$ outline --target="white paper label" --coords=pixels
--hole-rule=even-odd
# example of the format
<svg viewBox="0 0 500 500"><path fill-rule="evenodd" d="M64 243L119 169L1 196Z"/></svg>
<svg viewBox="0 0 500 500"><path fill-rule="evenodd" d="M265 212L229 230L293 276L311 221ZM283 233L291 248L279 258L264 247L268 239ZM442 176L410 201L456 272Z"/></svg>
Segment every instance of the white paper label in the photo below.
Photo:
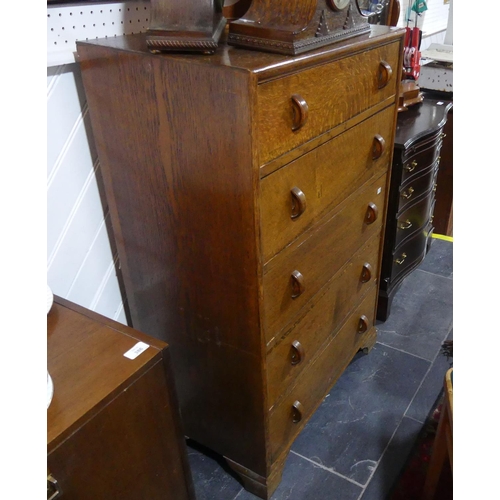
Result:
<svg viewBox="0 0 500 500"><path fill-rule="evenodd" d="M146 350L149 346L149 345L142 342L138 342L138 343L124 354L124 356L132 360L134 359Z"/></svg>

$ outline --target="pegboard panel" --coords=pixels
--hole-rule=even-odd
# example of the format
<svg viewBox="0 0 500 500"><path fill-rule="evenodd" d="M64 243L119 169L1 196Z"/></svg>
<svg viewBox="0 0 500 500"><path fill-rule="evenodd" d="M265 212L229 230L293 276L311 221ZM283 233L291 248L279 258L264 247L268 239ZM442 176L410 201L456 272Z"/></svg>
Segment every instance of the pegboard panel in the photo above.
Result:
<svg viewBox="0 0 500 500"><path fill-rule="evenodd" d="M149 28L150 2L145 0L135 0L137 1L94 3L47 6L47 67L75 62L76 41L111 37L144 32Z"/></svg>

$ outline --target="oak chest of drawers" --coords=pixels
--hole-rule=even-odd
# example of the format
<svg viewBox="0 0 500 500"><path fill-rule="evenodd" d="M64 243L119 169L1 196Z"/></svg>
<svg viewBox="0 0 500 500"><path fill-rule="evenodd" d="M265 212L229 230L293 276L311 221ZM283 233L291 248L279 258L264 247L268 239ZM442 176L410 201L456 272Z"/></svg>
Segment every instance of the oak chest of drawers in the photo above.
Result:
<svg viewBox="0 0 500 500"><path fill-rule="evenodd" d="M250 491L267 499L278 485L290 445L359 348L370 348L375 341L374 321L396 112L395 106L401 66L402 30L376 26L371 33L296 57L291 57L222 46L211 56L148 54L143 35L78 43L78 53L133 326L170 343L184 427L188 436L223 455Z"/></svg>
<svg viewBox="0 0 500 500"><path fill-rule="evenodd" d="M151 500L194 500L194 491L170 363L168 346L164 343L63 299L57 296L47 318L47 369L53 381L53 396L47 411L47 445L48 487L47 498L56 499L86 500L90 499Z"/></svg>
<svg viewBox="0 0 500 500"><path fill-rule="evenodd" d="M393 298L403 281L423 260L430 246L433 230L433 216L441 149L445 135L443 129L447 120L447 115L452 106L451 102L425 98L423 102L399 114L396 131L394 156L387 214L386 231L378 300L377 319L385 322L389 316Z"/></svg>

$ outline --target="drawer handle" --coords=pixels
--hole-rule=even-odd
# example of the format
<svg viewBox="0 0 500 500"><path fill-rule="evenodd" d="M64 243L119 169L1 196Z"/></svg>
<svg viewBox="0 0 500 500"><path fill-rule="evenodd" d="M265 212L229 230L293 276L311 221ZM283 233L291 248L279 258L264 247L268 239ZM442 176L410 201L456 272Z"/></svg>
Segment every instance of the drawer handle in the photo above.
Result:
<svg viewBox="0 0 500 500"><path fill-rule="evenodd" d="M399 226L400 229L405 230L409 229L412 227L412 223L408 218L407 220L400 223Z"/></svg>
<svg viewBox="0 0 500 500"><path fill-rule="evenodd" d="M410 187L410 188L402 193L401 196L406 199L410 199L412 195L414 192L414 188Z"/></svg>
<svg viewBox="0 0 500 500"><path fill-rule="evenodd" d="M293 187L291 190L292 199L291 218L294 219L298 218L305 211L307 206L306 197L304 193L297 187Z"/></svg>
<svg viewBox="0 0 500 500"><path fill-rule="evenodd" d="M303 347L299 341L293 341L292 344L291 364L293 365L297 365L302 362L305 357L305 351Z"/></svg>
<svg viewBox="0 0 500 500"><path fill-rule="evenodd" d="M437 183L435 183L433 187L433 192L436 192L437 188Z"/></svg>
<svg viewBox="0 0 500 500"><path fill-rule="evenodd" d="M369 263L365 263L362 268L361 281L362 283L366 283L371 280L372 274L372 267Z"/></svg>
<svg viewBox="0 0 500 500"><path fill-rule="evenodd" d="M372 152L373 161L381 157L384 152L386 147L386 143L384 138L381 135L377 134L374 137Z"/></svg>
<svg viewBox="0 0 500 500"><path fill-rule="evenodd" d="M448 135L445 133L441 133L440 136L441 139L443 139Z"/></svg>
<svg viewBox="0 0 500 500"><path fill-rule="evenodd" d="M385 87L391 79L393 71L390 65L385 61L381 61L379 65L378 76L378 88L381 89Z"/></svg>
<svg viewBox="0 0 500 500"><path fill-rule="evenodd" d="M302 420L303 410L303 406L298 400L293 403L292 408L292 419L294 423L298 423Z"/></svg>
<svg viewBox="0 0 500 500"><path fill-rule="evenodd" d="M407 254L406 253L402 253L401 257L395 260L395 263L399 265L403 264L407 256Z"/></svg>
<svg viewBox="0 0 500 500"><path fill-rule="evenodd" d="M376 205L374 203L370 202L368 205L365 217L365 223L367 224L371 224L376 221L376 220L378 216L378 209Z"/></svg>
<svg viewBox="0 0 500 500"><path fill-rule="evenodd" d="M368 329L368 319L365 315L361 315L358 323L358 327L357 329L358 333L365 333Z"/></svg>
<svg viewBox="0 0 500 500"><path fill-rule="evenodd" d="M57 480L56 480L51 473L47 477L47 500L52 500L60 497L62 494L60 487Z"/></svg>
<svg viewBox="0 0 500 500"><path fill-rule="evenodd" d="M306 101L298 94L291 95L293 114L293 121L292 130L295 131L299 129L304 126L308 118L308 105Z"/></svg>
<svg viewBox="0 0 500 500"><path fill-rule="evenodd" d="M404 167L406 171L411 172L415 169L418 165L417 161L413 160L410 165L407 165Z"/></svg>
<svg viewBox="0 0 500 500"><path fill-rule="evenodd" d="M294 299L298 297L305 291L305 287L304 278L302 274L298 271L296 270L291 273L292 290L292 294L291 297Z"/></svg>

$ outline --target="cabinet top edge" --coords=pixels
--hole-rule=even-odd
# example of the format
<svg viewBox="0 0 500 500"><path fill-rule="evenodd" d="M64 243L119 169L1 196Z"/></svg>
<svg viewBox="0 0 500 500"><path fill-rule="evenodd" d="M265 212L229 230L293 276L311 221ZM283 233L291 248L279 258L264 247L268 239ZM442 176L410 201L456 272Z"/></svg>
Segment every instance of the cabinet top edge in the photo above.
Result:
<svg viewBox="0 0 500 500"><path fill-rule="evenodd" d="M261 81L306 67L346 56L355 52L362 52L376 45L384 45L398 40L402 41L405 32L403 28L376 25L372 25L370 33L333 43L302 54L291 56L231 46L226 43L224 36L214 54L210 55L189 53L168 53L154 54L149 51L146 42L147 33L119 36L93 40L77 41L77 58L80 62L95 57L94 50L87 52L85 48L101 48L138 54L143 54L155 58L164 58L174 61L217 67L217 66L246 71L255 74L257 79Z"/></svg>

